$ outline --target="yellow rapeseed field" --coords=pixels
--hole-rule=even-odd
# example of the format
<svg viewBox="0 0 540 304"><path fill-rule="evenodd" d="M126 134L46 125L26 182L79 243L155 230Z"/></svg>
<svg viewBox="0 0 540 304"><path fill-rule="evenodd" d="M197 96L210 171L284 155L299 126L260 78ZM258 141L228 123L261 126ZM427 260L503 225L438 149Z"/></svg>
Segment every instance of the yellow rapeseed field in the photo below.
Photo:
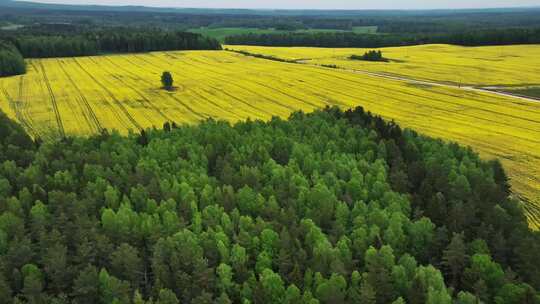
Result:
<svg viewBox="0 0 540 304"><path fill-rule="evenodd" d="M290 60L298 60L305 63L330 65L335 63L338 67L405 76L418 79L443 82L462 85L485 86L513 86L540 85L540 45L491 46L483 47L469 47L433 44L405 47L397 47L381 48L384 57L390 59L389 63L352 60L348 59L352 55L362 55L370 49L346 48L341 49L296 47L288 48L248 46L225 46L230 49L248 51L254 53L269 55Z"/></svg>
<svg viewBox="0 0 540 304"><path fill-rule="evenodd" d="M293 111L301 109L307 111L328 105L337 105L345 108L360 105L373 112L429 135L472 146L486 158L499 157L509 172L514 190L532 201L526 207L533 226L540 224L540 201L536 201L540 193L540 103L531 102L487 93L461 90L457 88L423 85L359 74L354 72L311 65L293 64L254 58L226 51L186 51L92 57L29 60L29 70L26 75L0 79L0 108L21 123L31 135L46 138L56 137L64 134L81 135L94 134L104 128L125 132L153 126L161 127L164 122L192 123L211 117L234 121L247 118L268 119L275 115L286 117ZM177 90L170 92L160 89L160 75L165 69L172 72Z"/></svg>

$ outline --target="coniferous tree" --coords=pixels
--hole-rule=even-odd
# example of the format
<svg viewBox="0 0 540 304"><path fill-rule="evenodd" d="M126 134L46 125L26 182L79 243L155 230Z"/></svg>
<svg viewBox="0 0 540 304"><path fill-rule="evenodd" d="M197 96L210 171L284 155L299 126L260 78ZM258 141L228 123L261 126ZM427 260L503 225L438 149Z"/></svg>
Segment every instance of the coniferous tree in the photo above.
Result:
<svg viewBox="0 0 540 304"><path fill-rule="evenodd" d="M456 288L458 287L461 275L467 264L468 257L466 251L467 249L463 239L464 238L462 234L454 234L454 235L450 243L443 253L443 264L448 270L448 274L450 278L450 286Z"/></svg>
<svg viewBox="0 0 540 304"><path fill-rule="evenodd" d="M0 77L24 74L26 71L26 65L24 59L20 53L13 45L0 41Z"/></svg>

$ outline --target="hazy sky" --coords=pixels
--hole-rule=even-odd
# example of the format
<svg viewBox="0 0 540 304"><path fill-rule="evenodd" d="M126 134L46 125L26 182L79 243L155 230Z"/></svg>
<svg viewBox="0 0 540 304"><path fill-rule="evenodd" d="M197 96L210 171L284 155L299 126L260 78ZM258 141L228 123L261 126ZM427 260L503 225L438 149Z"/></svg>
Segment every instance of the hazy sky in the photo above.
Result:
<svg viewBox="0 0 540 304"><path fill-rule="evenodd" d="M167 7L213 8L276 8L299 9L427 9L450 8L480 8L532 6L540 6L540 0L516 0L512 1L504 0L412 0L405 1L397 0L285 0L190 0L34 0L35 2L73 4L128 5L137 5Z"/></svg>

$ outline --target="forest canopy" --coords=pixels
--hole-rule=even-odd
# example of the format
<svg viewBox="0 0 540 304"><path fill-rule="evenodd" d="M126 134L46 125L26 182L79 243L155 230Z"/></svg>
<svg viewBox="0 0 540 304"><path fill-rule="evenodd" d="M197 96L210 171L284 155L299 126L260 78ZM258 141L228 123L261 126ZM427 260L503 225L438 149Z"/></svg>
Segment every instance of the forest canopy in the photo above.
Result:
<svg viewBox="0 0 540 304"><path fill-rule="evenodd" d="M50 31L36 30L35 32L27 30L20 33L6 33L0 35L0 39L11 42L19 50L23 57L29 58L63 57L96 55L106 53L131 53L155 51L182 50L221 50L221 45L217 40L193 33L152 29L147 30L132 28L106 28L94 31L74 32L63 32L55 28Z"/></svg>
<svg viewBox="0 0 540 304"><path fill-rule="evenodd" d="M16 48L11 44L0 41L0 77L16 75L23 74L26 72L26 66L23 58Z"/></svg>
<svg viewBox="0 0 540 304"><path fill-rule="evenodd" d="M66 138L57 142L34 144L19 126L0 115L0 228L0 303L181 303L439 303L539 303L540 271L536 256L540 249L540 235L531 231L517 202L509 198L510 188L499 161L483 161L472 150L419 135L358 108L344 112L334 107L310 114L295 113L287 120L228 122L209 120L195 126L166 123L163 130L151 129L124 137L112 131L89 138Z"/></svg>
<svg viewBox="0 0 540 304"><path fill-rule="evenodd" d="M226 44L237 45L285 46L339 47L376 48L385 47L439 43L469 46L505 45L520 44L535 44L540 43L540 29L517 29L511 28L509 29L468 30L446 33L391 33L382 35L378 34L363 34L351 32L298 32L267 34L261 34L253 33L229 36L225 40Z"/></svg>
<svg viewBox="0 0 540 304"><path fill-rule="evenodd" d="M118 28L109 28L96 31L78 32L62 31L55 27L51 30L38 29L32 30L25 30L21 33L0 32L0 77L24 74L26 71L25 58L71 57L76 56L89 56L107 53L134 53L154 51L183 50L221 50L221 45L217 40L192 33L167 31L155 29L149 30Z"/></svg>

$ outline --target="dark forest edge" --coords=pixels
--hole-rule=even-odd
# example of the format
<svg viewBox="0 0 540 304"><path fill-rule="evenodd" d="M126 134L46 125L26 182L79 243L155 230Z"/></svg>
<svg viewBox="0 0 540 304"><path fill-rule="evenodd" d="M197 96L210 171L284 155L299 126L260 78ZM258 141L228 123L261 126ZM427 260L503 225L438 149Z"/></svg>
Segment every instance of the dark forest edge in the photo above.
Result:
<svg viewBox="0 0 540 304"><path fill-rule="evenodd" d="M297 303L408 303L412 304L539 303L540 267L536 257L540 249L540 234L530 231L518 202L511 198L507 177L498 161L483 161L472 150L407 131L360 108L344 112L334 107L308 114L296 112L287 120L228 122L208 120L197 126L165 124L163 130L151 129L125 137L109 131L89 138L66 138L56 142L34 143L21 127L0 114L0 201L0 254L0 303Z"/></svg>
<svg viewBox="0 0 540 304"><path fill-rule="evenodd" d="M26 71L26 67L24 59L18 50L11 44L0 41L0 77L16 75L24 74Z"/></svg>
<svg viewBox="0 0 540 304"><path fill-rule="evenodd" d="M288 46L325 47L346 47L373 48L427 44L451 44L465 46L480 46L526 44L540 44L540 28L532 29L517 29L502 29L471 31L469 30L453 33L442 33L431 34L427 33L411 34L361 34L350 32L330 32L296 33L254 34L254 33L230 36L225 38L225 43L232 45Z"/></svg>
<svg viewBox="0 0 540 304"><path fill-rule="evenodd" d="M55 32L39 32L25 31L13 33L9 32L0 32L0 76L5 76L23 74L25 70L24 58L74 57L79 56L89 56L114 53L135 53L155 51L190 50L221 50L221 45L217 40L189 32L167 31L157 29L145 30L130 28L110 28L94 31L69 33Z"/></svg>

